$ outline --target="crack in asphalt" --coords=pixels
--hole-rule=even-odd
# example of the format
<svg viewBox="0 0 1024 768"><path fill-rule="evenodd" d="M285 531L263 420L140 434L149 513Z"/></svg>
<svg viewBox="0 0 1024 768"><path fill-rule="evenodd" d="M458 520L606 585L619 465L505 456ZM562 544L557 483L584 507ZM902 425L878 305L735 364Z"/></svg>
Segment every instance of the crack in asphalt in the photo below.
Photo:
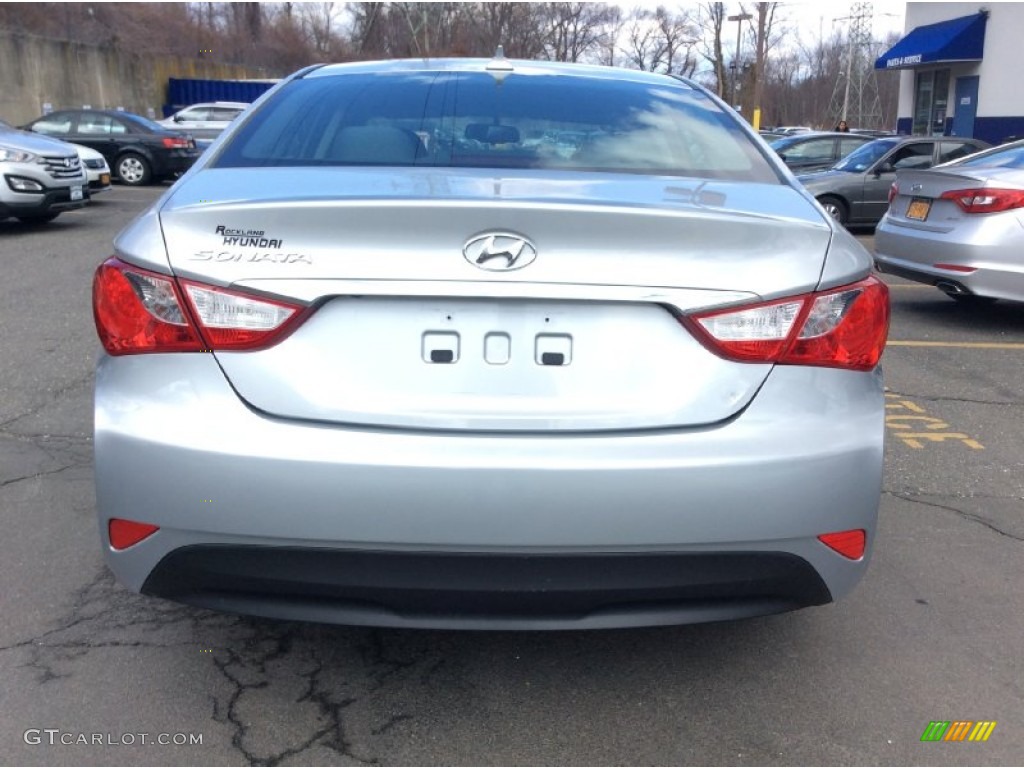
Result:
<svg viewBox="0 0 1024 768"><path fill-rule="evenodd" d="M883 491L883 494L906 501L952 512L966 519L979 524L1002 536L1018 541L1024 542L1024 537L1013 534L1000 528L984 517L950 506L924 500L915 496L889 491ZM1016 497L1008 497L1012 500Z"/></svg>
<svg viewBox="0 0 1024 768"><path fill-rule="evenodd" d="M92 382L94 377L94 373L91 369L88 373L51 392L47 392L47 398L46 402L40 404L4 421L0 422L0 431L4 430L7 426L21 420L37 414L47 408L52 406L62 397L81 385Z"/></svg>
<svg viewBox="0 0 1024 768"><path fill-rule="evenodd" d="M294 762L314 747L331 751L331 761L376 765L382 761L369 752L373 741L414 718L412 714L383 706L379 700L408 685L425 684L443 664L429 640L421 635L384 634L379 630L279 622L224 614L139 595L118 586L105 566L87 583L73 591L68 612L56 626L33 637L1 646L0 653L21 652L28 655L19 667L30 671L37 685L62 686L91 653L99 650L150 649L175 652L174 660L183 659L188 650L211 649L209 659L217 675L203 679L210 720L227 728L231 746L249 765L274 766Z"/></svg>
<svg viewBox="0 0 1024 768"><path fill-rule="evenodd" d="M399 714L392 717L383 725L371 731L372 735L380 735L386 732L399 723L403 721L412 719L411 715L403 714Z"/></svg>
<svg viewBox="0 0 1024 768"><path fill-rule="evenodd" d="M15 432L8 430L0 429L0 436L22 441L33 442L40 440L46 441L53 440L62 440L72 443L77 443L83 445L91 445L94 438L90 435L74 435L50 433L33 433Z"/></svg>
<svg viewBox="0 0 1024 768"><path fill-rule="evenodd" d="M944 396L932 396L920 394L898 392L886 389L886 394L897 396L903 398L910 398L916 400L931 402L954 402L970 404L985 405L1020 406L1024 405L1024 400L1020 401L1003 401L985 400Z"/></svg>
<svg viewBox="0 0 1024 768"><path fill-rule="evenodd" d="M75 462L62 466L58 468L12 478L0 482L0 489L4 488L11 485L33 479L61 473L69 469L87 466L91 466L91 462Z"/></svg>

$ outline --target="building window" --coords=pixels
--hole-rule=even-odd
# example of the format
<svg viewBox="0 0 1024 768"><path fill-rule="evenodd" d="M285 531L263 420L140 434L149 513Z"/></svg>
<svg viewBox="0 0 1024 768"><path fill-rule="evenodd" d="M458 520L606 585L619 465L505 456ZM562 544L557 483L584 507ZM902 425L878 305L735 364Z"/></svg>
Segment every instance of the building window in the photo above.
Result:
<svg viewBox="0 0 1024 768"><path fill-rule="evenodd" d="M913 128L913 135L944 135L947 115L950 69L917 72L916 77Z"/></svg>

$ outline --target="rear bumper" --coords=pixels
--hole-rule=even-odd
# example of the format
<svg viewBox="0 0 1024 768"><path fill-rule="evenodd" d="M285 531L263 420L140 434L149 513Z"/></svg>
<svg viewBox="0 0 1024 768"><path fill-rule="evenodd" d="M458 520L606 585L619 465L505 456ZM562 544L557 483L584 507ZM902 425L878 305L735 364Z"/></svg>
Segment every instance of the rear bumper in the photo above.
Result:
<svg viewBox="0 0 1024 768"><path fill-rule="evenodd" d="M980 220L975 226L950 232L931 231L902 224L887 217L877 227L875 236L876 266L879 271L937 287L948 292L960 292L1001 299L1024 301L1024 262L1020 255L1024 250L1024 228L1013 216L1000 219L989 217ZM971 272L936 268L934 264L948 264L972 268Z"/></svg>
<svg viewBox="0 0 1024 768"><path fill-rule="evenodd" d="M779 366L750 406L730 421L703 429L561 435L437 433L347 427L272 419L248 409L232 391L211 355L103 357L97 370L95 427L97 506L107 562L123 584L188 602L277 617L400 626L614 626L701 621L769 613L842 597L863 577L869 558L846 560L816 540L820 533L861 528L873 539L881 484L884 405L880 374ZM493 606L509 596L508 584L526 585L507 611L480 612L464 594L476 595L488 562L512 575L490 592ZM105 532L112 516L160 525L160 532L121 552L110 549ZM424 600L406 592L454 562L474 564L433 591L441 609L411 609ZM538 585L546 584L558 595L609 592L613 598L546 606ZM362 587L404 592L398 601L348 591L353 561ZM417 563L404 582L391 582L390 565L402 556ZM632 562L620 584L612 564ZM535 580L551 567L551 581Z"/></svg>
<svg viewBox="0 0 1024 768"><path fill-rule="evenodd" d="M157 176L168 176L181 174L189 170L202 153L198 148L189 150L171 150L165 153L154 153L153 173Z"/></svg>
<svg viewBox="0 0 1024 768"><path fill-rule="evenodd" d="M206 608L278 618L386 626L443 626L465 628L605 628L643 624L676 624L769 614L829 602L832 596L814 569L805 560L783 553L545 555L541 554L411 553L303 548L201 545L181 548L167 555L146 580L142 592Z"/></svg>

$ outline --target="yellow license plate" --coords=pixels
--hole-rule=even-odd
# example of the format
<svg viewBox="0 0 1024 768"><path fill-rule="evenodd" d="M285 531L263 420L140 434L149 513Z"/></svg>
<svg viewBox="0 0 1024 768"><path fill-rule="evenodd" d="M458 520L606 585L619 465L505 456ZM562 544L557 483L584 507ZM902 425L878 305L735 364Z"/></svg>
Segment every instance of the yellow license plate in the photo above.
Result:
<svg viewBox="0 0 1024 768"><path fill-rule="evenodd" d="M916 198L910 202L905 216L909 219L919 220L923 221L926 220L930 212L931 200Z"/></svg>

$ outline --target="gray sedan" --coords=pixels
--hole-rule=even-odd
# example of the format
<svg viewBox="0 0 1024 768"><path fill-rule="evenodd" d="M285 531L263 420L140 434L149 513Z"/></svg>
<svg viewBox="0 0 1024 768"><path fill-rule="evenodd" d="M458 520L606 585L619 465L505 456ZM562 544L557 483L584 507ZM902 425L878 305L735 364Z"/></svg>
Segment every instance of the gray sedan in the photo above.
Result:
<svg viewBox="0 0 1024 768"><path fill-rule="evenodd" d="M829 214L843 225L876 225L888 208L888 196L897 171L903 169L923 169L977 152L990 145L979 140L953 137L893 137L877 139L861 146L828 171L798 176L799 180L818 200Z"/></svg>
<svg viewBox="0 0 1024 768"><path fill-rule="evenodd" d="M117 578L134 590L199 606L287 619L410 627L583 628L668 624L754 616L831 602L851 591L869 566L882 481L884 398L879 362L888 329L888 294L864 248L819 208L743 121L701 86L666 75L610 68L513 61L500 56L491 61L427 59L310 67L285 81L124 232L94 278L94 311L101 344L95 392L95 478L103 552Z"/></svg>
<svg viewBox="0 0 1024 768"><path fill-rule="evenodd" d="M878 269L937 287L961 303L983 304L999 299L1024 300L1024 141L1008 144L929 171L898 173L891 206L875 232Z"/></svg>

